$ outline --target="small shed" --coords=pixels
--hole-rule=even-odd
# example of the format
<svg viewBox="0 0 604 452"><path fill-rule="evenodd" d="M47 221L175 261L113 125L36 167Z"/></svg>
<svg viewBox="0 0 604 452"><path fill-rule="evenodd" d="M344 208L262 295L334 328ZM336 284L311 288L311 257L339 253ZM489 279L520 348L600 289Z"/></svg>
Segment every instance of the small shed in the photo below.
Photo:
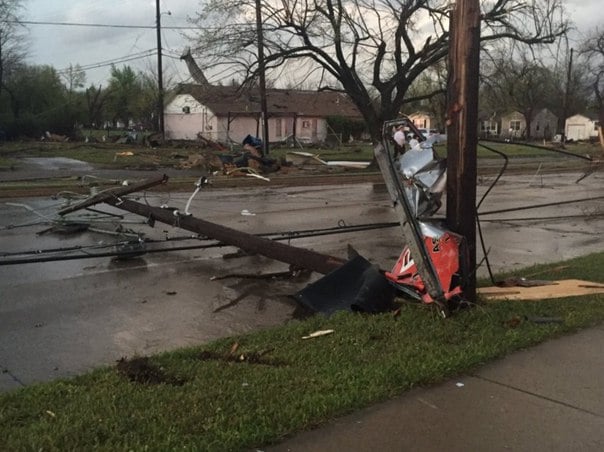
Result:
<svg viewBox="0 0 604 452"><path fill-rule="evenodd" d="M572 140L577 141L594 139L598 138L599 121L595 115L590 115L576 114L566 119L565 124L565 135L567 140Z"/></svg>

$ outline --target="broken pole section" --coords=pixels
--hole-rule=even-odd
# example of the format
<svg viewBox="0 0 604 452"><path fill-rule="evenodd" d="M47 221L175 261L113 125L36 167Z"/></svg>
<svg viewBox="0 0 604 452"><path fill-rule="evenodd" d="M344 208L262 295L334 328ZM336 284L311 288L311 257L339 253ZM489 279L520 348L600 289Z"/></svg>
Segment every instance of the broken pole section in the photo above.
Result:
<svg viewBox="0 0 604 452"><path fill-rule="evenodd" d="M120 187L104 191L88 198L81 202L64 208L57 213L62 216L100 203L107 202L110 200L117 200L121 196L147 189L158 185L167 183L168 179L167 175L163 174L163 175L131 185L120 186Z"/></svg>
<svg viewBox="0 0 604 452"><path fill-rule="evenodd" d="M296 268L306 269L323 274L327 274L344 264L344 260L310 250L291 246L268 239L259 237L230 228L190 216L179 214L169 210L151 206L129 200L119 200L115 198L110 198L106 202L116 207L146 217L150 222L154 220L217 240L224 244L237 247L249 253L262 255L291 265Z"/></svg>
<svg viewBox="0 0 604 452"><path fill-rule="evenodd" d="M468 251L468 273L466 283L463 288L464 297L469 301L476 302L476 189L477 167L478 115L479 64L480 50L480 7L479 0L457 0L451 19L450 31L449 68L447 136L447 223L449 228L465 238Z"/></svg>

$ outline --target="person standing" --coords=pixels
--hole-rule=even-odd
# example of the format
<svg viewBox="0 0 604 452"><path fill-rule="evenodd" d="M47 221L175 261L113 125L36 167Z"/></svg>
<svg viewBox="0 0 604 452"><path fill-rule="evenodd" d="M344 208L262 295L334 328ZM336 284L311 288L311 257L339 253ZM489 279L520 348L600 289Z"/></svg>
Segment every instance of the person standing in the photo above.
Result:
<svg viewBox="0 0 604 452"><path fill-rule="evenodd" d="M396 130L393 136L393 139L395 143L395 156L398 155L403 154L405 151L405 138L404 127L403 125L399 125L396 129Z"/></svg>

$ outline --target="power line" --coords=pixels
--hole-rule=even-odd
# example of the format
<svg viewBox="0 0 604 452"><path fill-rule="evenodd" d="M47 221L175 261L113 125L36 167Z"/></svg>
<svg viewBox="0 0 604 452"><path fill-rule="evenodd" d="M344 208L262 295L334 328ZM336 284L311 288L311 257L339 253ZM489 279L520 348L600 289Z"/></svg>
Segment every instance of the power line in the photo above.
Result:
<svg viewBox="0 0 604 452"><path fill-rule="evenodd" d="M115 58L116 59L106 60L102 61L85 65L80 65L80 70L86 70L95 69L108 66L115 64L123 63L152 56L156 55L156 49L150 49L133 54ZM56 72L60 73L64 73L70 70L70 68L64 68Z"/></svg>
<svg viewBox="0 0 604 452"><path fill-rule="evenodd" d="M5 20L4 23L28 25L40 25L63 26L88 27L105 28L114 28L137 29L150 29L154 30L156 27L152 25L147 26L145 25L133 25L111 24L87 23L61 22L41 21ZM162 29L181 30L192 30L199 29L199 27L193 26L169 26L163 27L162 25Z"/></svg>
<svg viewBox="0 0 604 452"><path fill-rule="evenodd" d="M148 29L155 30L157 26L153 25L114 24L89 23L69 22L39 21L13 20L4 20L0 22L1 23L25 25L43 25L56 26L79 27L113 28L132 29ZM221 30L225 27L192 26L162 26L162 29L173 30L199 30L212 31ZM250 24L242 23L234 23L229 25L230 26L246 28Z"/></svg>

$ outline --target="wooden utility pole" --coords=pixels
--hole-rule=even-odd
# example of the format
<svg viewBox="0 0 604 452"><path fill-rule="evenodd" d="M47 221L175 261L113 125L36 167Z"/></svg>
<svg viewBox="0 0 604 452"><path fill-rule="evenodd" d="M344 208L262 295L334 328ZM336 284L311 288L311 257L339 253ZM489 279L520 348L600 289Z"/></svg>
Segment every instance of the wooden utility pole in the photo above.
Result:
<svg viewBox="0 0 604 452"><path fill-rule="evenodd" d="M447 223L449 228L465 238L468 251L468 280L463 288L466 299L473 302L476 300L476 199L478 120L479 59L480 47L480 7L479 0L457 0L451 16L450 31L448 103L447 138L448 163L447 170Z"/></svg>
<svg viewBox="0 0 604 452"><path fill-rule="evenodd" d="M256 0L256 24L257 28L258 50L259 79L262 116L263 132L262 140L263 144L263 148L262 152L265 157L269 152L269 138L268 115L266 92L265 67L264 56L263 34L262 27L261 0Z"/></svg>
<svg viewBox="0 0 604 452"><path fill-rule="evenodd" d="M562 123L562 127L561 142L564 147L566 140L566 122L568 111L568 107L570 95L570 90L572 75L573 56L574 50L572 47L570 50L569 64L568 62L566 85L564 98L563 101L563 111L561 123Z"/></svg>
<svg viewBox="0 0 604 452"><path fill-rule="evenodd" d="M158 81L158 98L157 102L158 118L158 126L162 141L165 139L164 112L164 100L163 77L162 52L161 35L161 21L160 0L156 0L156 27L157 49L157 59Z"/></svg>

